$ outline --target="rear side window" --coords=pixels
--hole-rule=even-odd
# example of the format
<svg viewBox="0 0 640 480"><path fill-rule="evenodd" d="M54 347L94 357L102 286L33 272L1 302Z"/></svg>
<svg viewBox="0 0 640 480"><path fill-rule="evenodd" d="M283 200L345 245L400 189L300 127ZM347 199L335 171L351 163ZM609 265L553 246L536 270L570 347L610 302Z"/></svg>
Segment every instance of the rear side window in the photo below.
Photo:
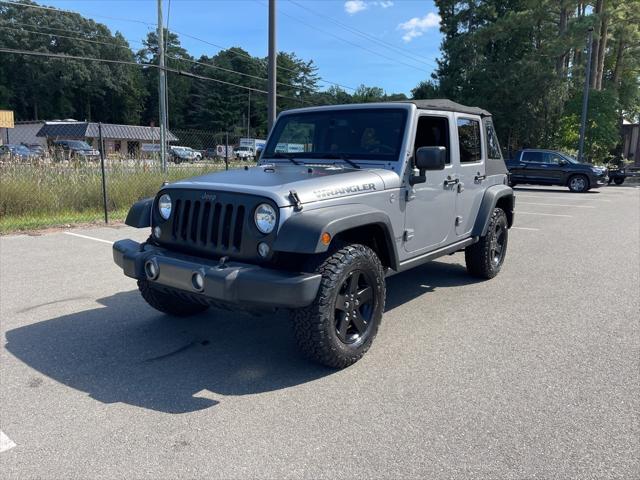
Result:
<svg viewBox="0 0 640 480"><path fill-rule="evenodd" d="M544 152L528 151L527 152L523 152L522 157L522 161L524 162L537 163L544 163Z"/></svg>
<svg viewBox="0 0 640 480"><path fill-rule="evenodd" d="M469 163L481 161L481 150L480 127L480 123L475 120L461 118L457 120L459 142L460 158L460 163Z"/></svg>
<svg viewBox="0 0 640 480"><path fill-rule="evenodd" d="M502 159L501 151L496 133L492 121L485 121L487 138L487 155L489 159L493 159L498 160Z"/></svg>

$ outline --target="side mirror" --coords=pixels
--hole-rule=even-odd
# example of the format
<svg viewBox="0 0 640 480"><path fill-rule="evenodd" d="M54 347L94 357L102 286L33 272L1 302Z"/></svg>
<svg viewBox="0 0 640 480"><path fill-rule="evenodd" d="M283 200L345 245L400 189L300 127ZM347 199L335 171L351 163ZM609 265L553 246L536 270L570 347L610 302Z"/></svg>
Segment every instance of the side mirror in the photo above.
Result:
<svg viewBox="0 0 640 480"><path fill-rule="evenodd" d="M428 170L442 170L445 168L446 158L446 147L440 146L435 147L419 147L416 152L415 165L421 172Z"/></svg>
<svg viewBox="0 0 640 480"><path fill-rule="evenodd" d="M562 166L564 166L568 164L569 162L565 159L560 159L559 164Z"/></svg>

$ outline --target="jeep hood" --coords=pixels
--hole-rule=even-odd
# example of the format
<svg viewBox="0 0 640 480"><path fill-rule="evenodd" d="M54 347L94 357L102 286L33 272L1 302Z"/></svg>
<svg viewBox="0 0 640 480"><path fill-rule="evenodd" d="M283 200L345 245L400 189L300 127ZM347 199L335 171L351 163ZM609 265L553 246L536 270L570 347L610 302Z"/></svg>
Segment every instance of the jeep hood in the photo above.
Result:
<svg viewBox="0 0 640 480"><path fill-rule="evenodd" d="M262 165L244 169L237 169L209 174L171 183L171 188L178 188L219 191L227 191L264 196L270 198L280 207L290 206L293 202L290 196L290 191L295 191L302 204L333 198L344 197L399 187L400 181L397 173L383 169L358 169L332 165Z"/></svg>

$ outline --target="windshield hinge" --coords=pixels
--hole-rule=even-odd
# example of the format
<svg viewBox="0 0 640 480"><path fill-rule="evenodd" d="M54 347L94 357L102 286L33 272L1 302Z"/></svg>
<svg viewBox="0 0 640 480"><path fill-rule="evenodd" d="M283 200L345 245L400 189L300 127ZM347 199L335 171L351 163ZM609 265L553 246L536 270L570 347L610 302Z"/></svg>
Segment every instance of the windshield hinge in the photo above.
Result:
<svg viewBox="0 0 640 480"><path fill-rule="evenodd" d="M297 211L301 211L303 208L302 203L296 191L294 190L290 190L289 195L289 197L294 204L294 210Z"/></svg>

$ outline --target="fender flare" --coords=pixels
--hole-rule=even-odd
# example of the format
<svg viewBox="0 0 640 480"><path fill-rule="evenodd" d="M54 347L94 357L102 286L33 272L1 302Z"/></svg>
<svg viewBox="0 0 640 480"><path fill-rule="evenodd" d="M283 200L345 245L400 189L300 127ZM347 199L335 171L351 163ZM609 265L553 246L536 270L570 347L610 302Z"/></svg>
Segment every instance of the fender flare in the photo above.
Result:
<svg viewBox="0 0 640 480"><path fill-rule="evenodd" d="M326 252L329 246L322 243L321 238L322 233L327 232L333 238L340 233L357 227L376 226L382 230L385 244L380 247L386 248L392 269L396 269L398 265L398 259L391 221L385 212L360 204L349 204L339 206L323 207L312 210L306 210L294 215L284 222L279 231L273 246L274 251L309 254Z"/></svg>
<svg viewBox="0 0 640 480"><path fill-rule="evenodd" d="M503 198L507 198L507 215L509 228L513 225L515 202L515 196L512 188L506 185L495 185L486 189L480 207L472 232L472 236L486 236L491 215L499 200Z"/></svg>
<svg viewBox="0 0 640 480"><path fill-rule="evenodd" d="M128 213L124 224L137 228L145 228L151 226L151 218L154 199L155 198L151 197L139 201L133 204Z"/></svg>

